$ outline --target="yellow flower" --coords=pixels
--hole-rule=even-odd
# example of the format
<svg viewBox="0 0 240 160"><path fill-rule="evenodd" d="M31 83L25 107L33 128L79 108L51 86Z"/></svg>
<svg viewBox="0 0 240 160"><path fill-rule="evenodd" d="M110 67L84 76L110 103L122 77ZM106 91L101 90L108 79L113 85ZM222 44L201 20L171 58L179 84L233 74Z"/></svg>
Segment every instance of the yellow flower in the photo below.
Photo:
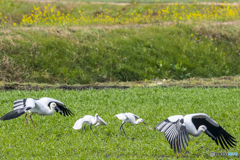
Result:
<svg viewBox="0 0 240 160"><path fill-rule="evenodd" d="M147 79L144 80L147 81Z"/></svg>
<svg viewBox="0 0 240 160"><path fill-rule="evenodd" d="M193 36L193 34L190 35Z"/></svg>
<svg viewBox="0 0 240 160"><path fill-rule="evenodd" d="M210 40L213 41L213 39Z"/></svg>
<svg viewBox="0 0 240 160"><path fill-rule="evenodd" d="M16 23L13 23L13 26L16 26Z"/></svg>

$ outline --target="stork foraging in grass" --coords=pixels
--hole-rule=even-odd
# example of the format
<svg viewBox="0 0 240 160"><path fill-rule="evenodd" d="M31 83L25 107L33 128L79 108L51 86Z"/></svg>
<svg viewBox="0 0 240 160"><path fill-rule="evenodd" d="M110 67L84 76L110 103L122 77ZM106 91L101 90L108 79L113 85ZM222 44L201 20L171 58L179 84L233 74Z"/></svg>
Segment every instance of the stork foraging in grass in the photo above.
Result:
<svg viewBox="0 0 240 160"><path fill-rule="evenodd" d="M229 146L232 147L236 145L235 142L236 144L235 138L233 137L222 128L217 122L212 119L207 115L202 113L198 113L194 114L189 114L183 117L182 115L171 116L157 125L156 125L155 129L156 129L164 133L166 138L168 141L170 145L171 149L174 148L174 151L177 157L176 150L180 153L182 152L182 148L185 149L185 143L188 147L188 143L189 139L188 134L189 134L195 137L199 137L202 132L206 134L210 137L215 141L218 146L219 142L223 149L229 149Z"/></svg>
<svg viewBox="0 0 240 160"><path fill-rule="evenodd" d="M95 114L95 117L91 116L92 115L87 115L80 119L76 121L73 127L73 129L77 130L82 128L83 123L85 123L84 128L85 132L86 132L85 127L86 124L90 125L91 132L92 130L91 126L93 125L97 126L102 125L107 125L107 124L102 118L97 115L99 114Z"/></svg>
<svg viewBox="0 0 240 160"><path fill-rule="evenodd" d="M26 116L29 114L29 116L34 127L37 130L33 122L31 117L33 113L35 113L41 115L51 115L53 114L55 110L61 114L61 115L68 116L73 115L73 114L62 102L52 98L44 97L45 98L35 99L35 100L31 98L24 99L20 99L15 101L14 100L13 111L10 112L1 117L0 120L8 120L16 118L20 116L25 113L25 118L27 126L28 126L28 124Z"/></svg>
<svg viewBox="0 0 240 160"><path fill-rule="evenodd" d="M123 124L126 123L131 123L135 125L139 124L140 123L144 123L151 131L152 129L142 120L144 119L140 119L137 115L130 113L121 113L114 116L118 117L119 120L122 120L122 123L120 127L120 134L122 134L121 131L121 127L123 131L125 136L126 136L125 132L123 128ZM134 120L137 119L137 121Z"/></svg>

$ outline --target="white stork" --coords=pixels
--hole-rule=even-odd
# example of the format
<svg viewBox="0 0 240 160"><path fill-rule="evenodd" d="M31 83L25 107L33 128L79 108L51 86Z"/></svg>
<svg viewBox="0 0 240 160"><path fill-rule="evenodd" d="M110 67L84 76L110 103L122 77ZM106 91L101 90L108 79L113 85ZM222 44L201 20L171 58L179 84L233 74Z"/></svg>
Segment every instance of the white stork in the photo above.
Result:
<svg viewBox="0 0 240 160"><path fill-rule="evenodd" d="M41 115L51 115L53 114L55 110L61 114L61 115L68 116L73 115L73 114L62 102L52 98L44 97L45 98L35 99L35 100L31 98L24 99L20 99L15 101L14 100L13 111L10 112L1 117L0 120L8 120L16 118L20 116L25 113L25 119L28 127L28 124L26 116L29 114L29 116L34 127L36 129L31 117L33 113L35 113Z"/></svg>
<svg viewBox="0 0 240 160"><path fill-rule="evenodd" d="M210 137L215 141L218 146L219 142L223 149L229 149L229 146L232 147L236 145L235 142L236 144L235 138L225 131L217 122L212 119L207 115L203 113L198 113L194 114L189 114L184 116L180 115L172 116L163 121L157 125L156 125L155 129L156 129L164 133L166 138L168 141L172 150L173 147L176 155L176 149L180 154L183 146L183 149L185 149L185 142L188 147L188 143L189 139L188 134L193 135L191 136L198 137L203 132L209 136Z"/></svg>
<svg viewBox="0 0 240 160"><path fill-rule="evenodd" d="M82 118L81 118L75 122L74 127L73 125L73 129L77 130L82 128L83 123L85 123L84 128L84 129L86 133L85 126L86 124L90 125L91 132L92 130L91 126L93 125L97 126L102 125L107 125L107 123L99 116L97 115L99 114L95 114L95 117L90 115L87 115Z"/></svg>
<svg viewBox="0 0 240 160"><path fill-rule="evenodd" d="M144 119L140 119L137 115L130 113L121 113L114 116L118 117L119 120L122 120L122 123L120 127L120 135L121 133L121 127L123 131L125 136L126 136L125 132L123 128L123 124L126 123L131 123L135 125L139 124L140 123L144 123L151 131L152 129L142 120ZM137 119L137 121L134 120Z"/></svg>

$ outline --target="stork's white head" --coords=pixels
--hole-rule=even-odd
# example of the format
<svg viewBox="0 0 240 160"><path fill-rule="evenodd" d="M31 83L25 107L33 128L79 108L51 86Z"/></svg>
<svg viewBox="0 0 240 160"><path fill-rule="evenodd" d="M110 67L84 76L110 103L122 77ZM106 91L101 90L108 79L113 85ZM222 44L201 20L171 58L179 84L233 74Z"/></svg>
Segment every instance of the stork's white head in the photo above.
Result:
<svg viewBox="0 0 240 160"><path fill-rule="evenodd" d="M205 125L200 125L202 126L199 126L198 130L204 132L208 129L207 128Z"/></svg>
<svg viewBox="0 0 240 160"><path fill-rule="evenodd" d="M57 110L58 113L59 111L61 115L64 114L59 108L55 102L51 102L50 104L50 108L54 110Z"/></svg>
<svg viewBox="0 0 240 160"><path fill-rule="evenodd" d="M97 119L97 121L101 121L100 120L97 112L95 115L95 116Z"/></svg>
<svg viewBox="0 0 240 160"><path fill-rule="evenodd" d="M143 123L144 122L143 119L141 119L141 118L136 121L139 123Z"/></svg>
<svg viewBox="0 0 240 160"><path fill-rule="evenodd" d="M210 133L205 125L201 125L200 127L199 125L198 131L202 131L203 132L214 140L216 140L216 138Z"/></svg>
<svg viewBox="0 0 240 160"><path fill-rule="evenodd" d="M55 109L56 109L57 104L55 102L51 102L53 103L50 103L50 108Z"/></svg>

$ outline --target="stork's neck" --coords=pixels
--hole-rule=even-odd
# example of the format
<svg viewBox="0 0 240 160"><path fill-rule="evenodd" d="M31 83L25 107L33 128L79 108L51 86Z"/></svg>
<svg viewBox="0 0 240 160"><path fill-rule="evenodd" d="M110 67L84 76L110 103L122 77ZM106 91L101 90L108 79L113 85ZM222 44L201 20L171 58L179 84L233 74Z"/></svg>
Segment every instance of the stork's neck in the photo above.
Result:
<svg viewBox="0 0 240 160"><path fill-rule="evenodd" d="M97 122L97 117L95 116L92 121L92 123L94 126Z"/></svg>
<svg viewBox="0 0 240 160"><path fill-rule="evenodd" d="M55 109L52 108L54 107L50 107L50 109L48 113L48 115L52 115L54 113Z"/></svg>
<svg viewBox="0 0 240 160"><path fill-rule="evenodd" d="M138 120L133 122L134 125L136 125L142 122L140 120L139 118Z"/></svg>
<svg viewBox="0 0 240 160"><path fill-rule="evenodd" d="M199 131L191 132L190 134L195 137L197 137L201 135L202 131L203 130L197 130Z"/></svg>

